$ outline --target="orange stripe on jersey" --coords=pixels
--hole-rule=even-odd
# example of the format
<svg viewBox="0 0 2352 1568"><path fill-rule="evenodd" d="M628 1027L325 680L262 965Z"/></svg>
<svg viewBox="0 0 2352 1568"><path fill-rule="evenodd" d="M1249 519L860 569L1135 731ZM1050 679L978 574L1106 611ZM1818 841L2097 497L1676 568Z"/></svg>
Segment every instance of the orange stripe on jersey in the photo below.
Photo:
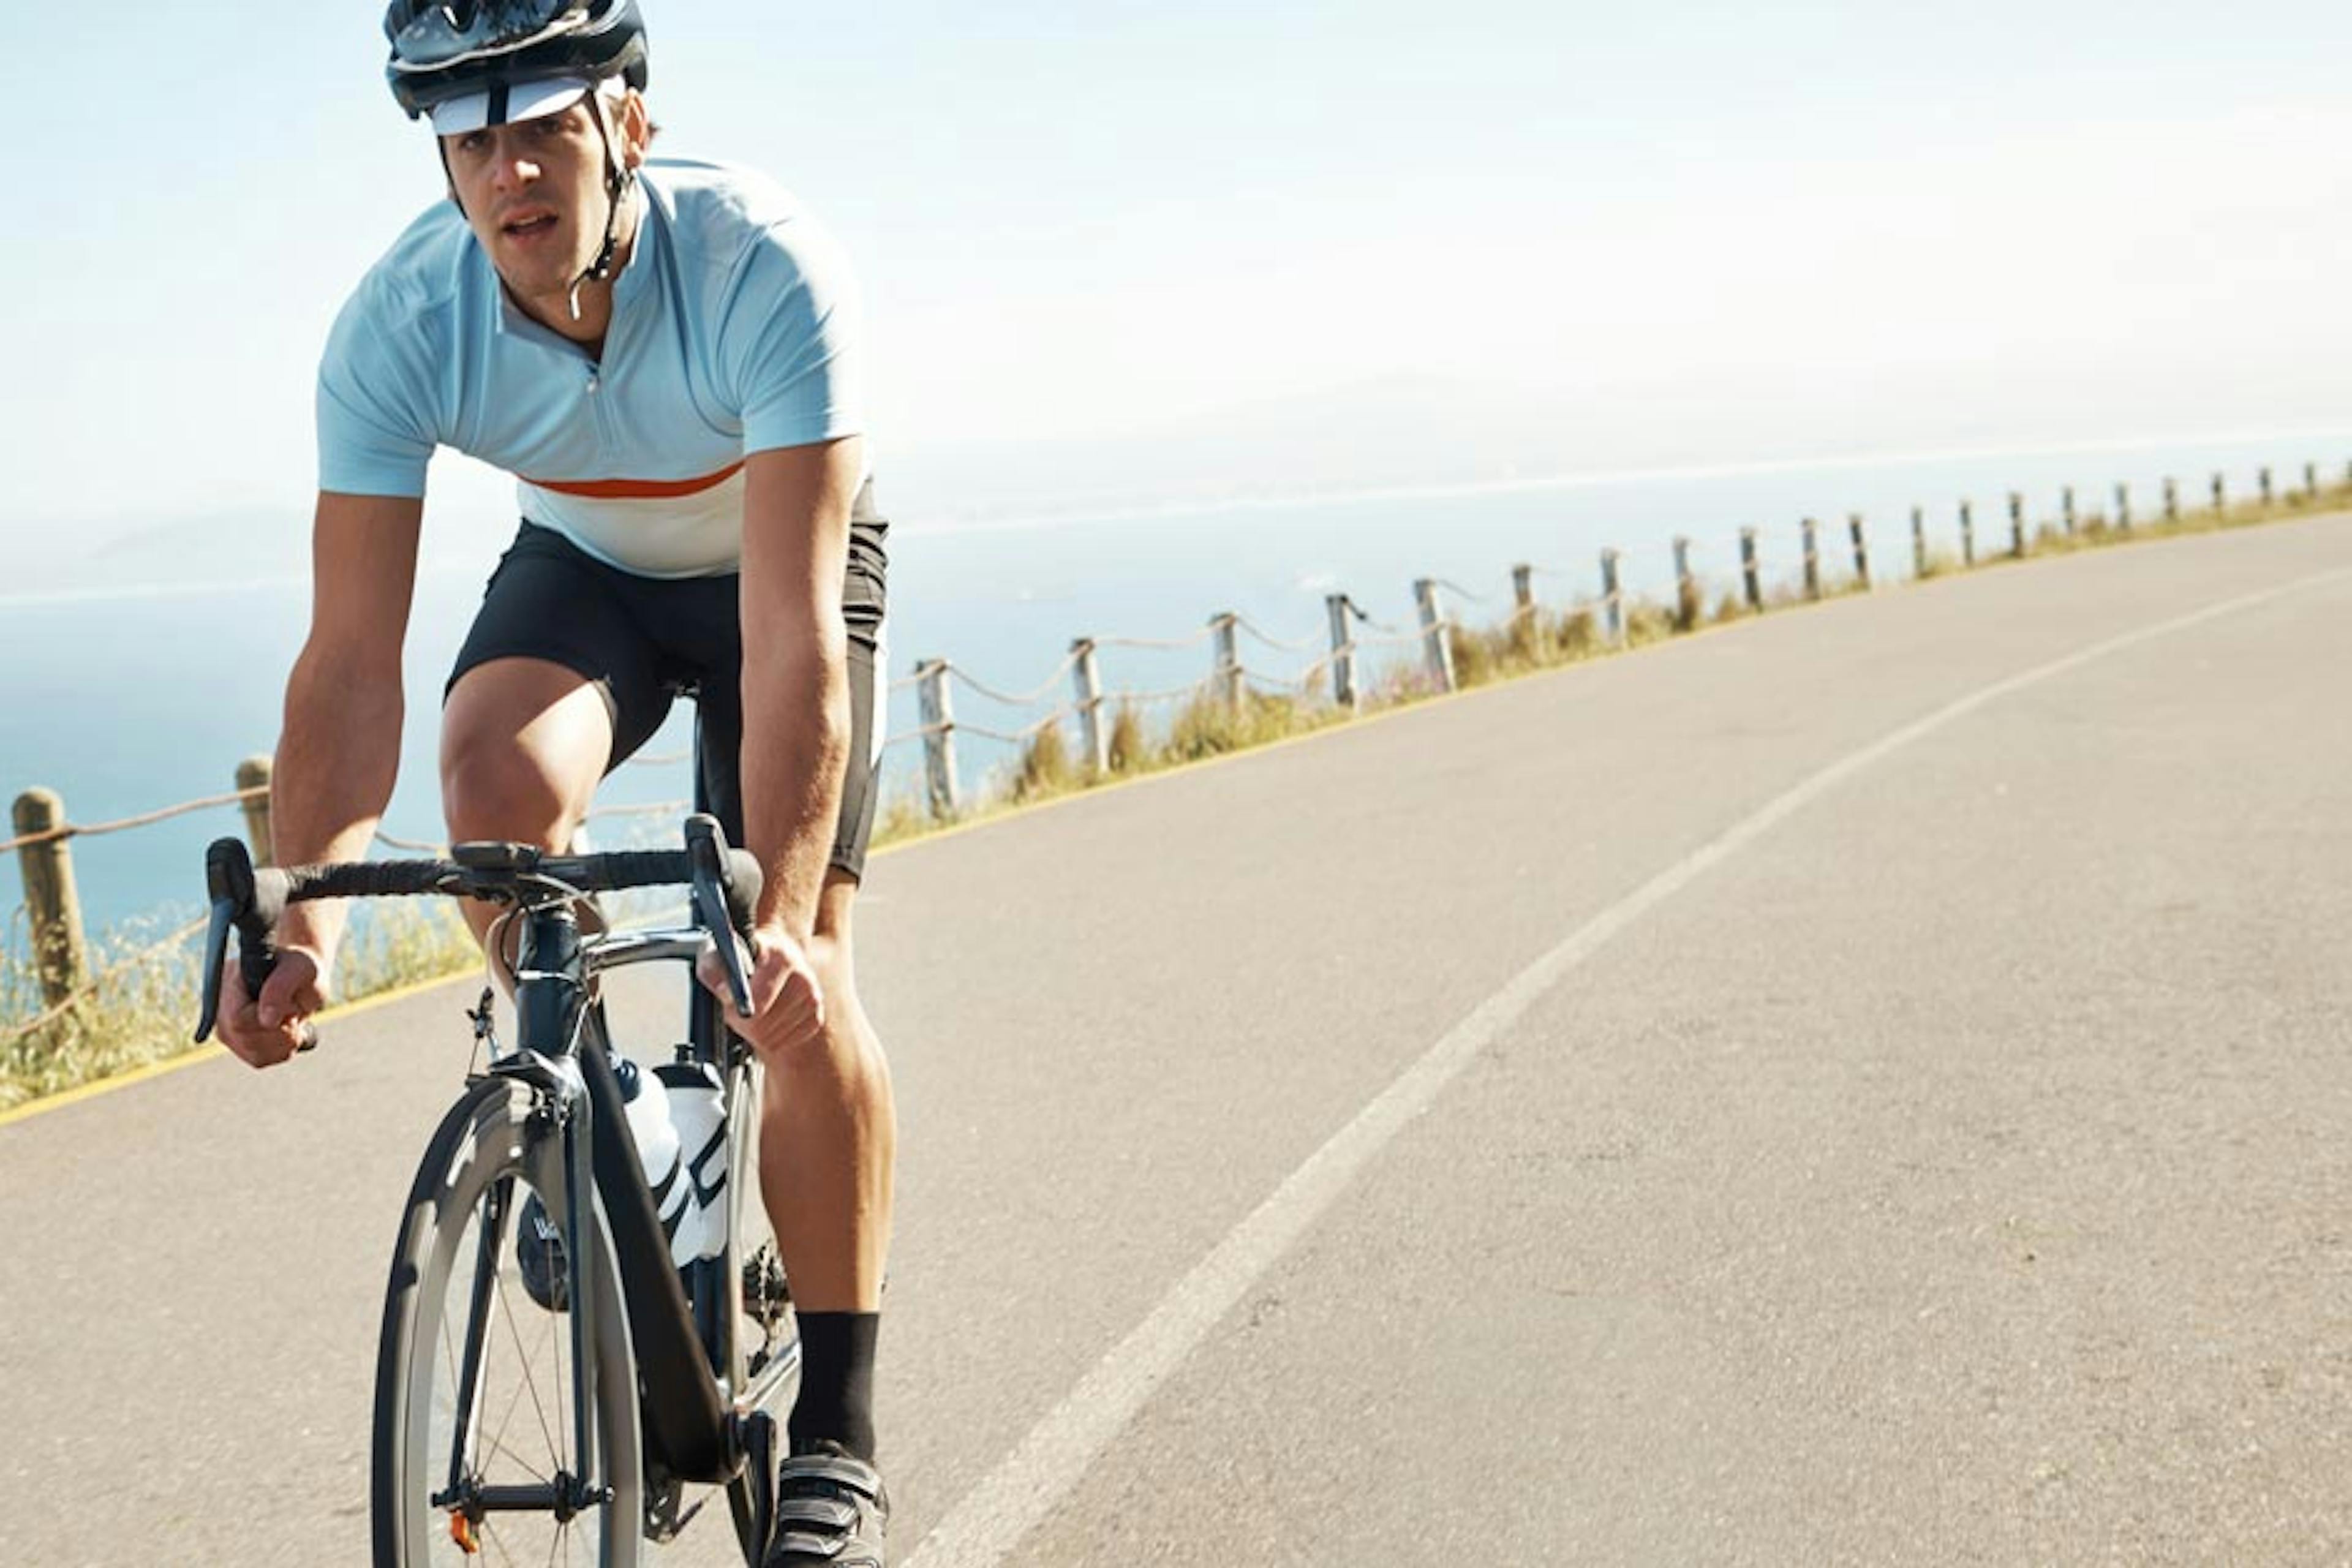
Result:
<svg viewBox="0 0 2352 1568"><path fill-rule="evenodd" d="M568 495L598 499L672 499L699 493L722 484L742 469L744 463L739 462L712 475L678 480L610 479L563 481L530 479L525 481L545 490Z"/></svg>

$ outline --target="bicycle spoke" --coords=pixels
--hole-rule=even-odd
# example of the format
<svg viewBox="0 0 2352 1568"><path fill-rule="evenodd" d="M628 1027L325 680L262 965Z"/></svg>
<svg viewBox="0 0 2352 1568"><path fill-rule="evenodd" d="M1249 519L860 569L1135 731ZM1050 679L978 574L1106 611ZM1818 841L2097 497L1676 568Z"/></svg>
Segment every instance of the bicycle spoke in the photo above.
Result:
<svg viewBox="0 0 2352 1568"><path fill-rule="evenodd" d="M529 1373L530 1357L523 1349L504 1279L501 1276L493 1287L500 1316L504 1319L518 1358L518 1375L522 1392L529 1394L551 1457L561 1469L564 1449L549 1428L545 1409L539 1397L535 1381ZM560 1348L557 1353L559 1380L562 1370ZM520 1394L514 1406L509 1406L509 1420L520 1403ZM504 1423L499 1436L504 1437Z"/></svg>
<svg viewBox="0 0 2352 1568"><path fill-rule="evenodd" d="M495 1431L488 1431L488 1422L477 1421L474 1429L478 1437L487 1433L482 1439L488 1451L493 1450L515 1458L517 1463L528 1470L518 1452L505 1442L506 1434L525 1395L531 1388L530 1380L526 1376L518 1374L507 1405L499 1415ZM541 1423L543 1439L550 1449L551 1462L558 1458L552 1452L552 1441L548 1439L542 1416Z"/></svg>
<svg viewBox="0 0 2352 1568"><path fill-rule="evenodd" d="M517 1451L493 1440L488 1446L497 1455L511 1461L518 1470L533 1481L544 1485L552 1483L551 1476L540 1470Z"/></svg>

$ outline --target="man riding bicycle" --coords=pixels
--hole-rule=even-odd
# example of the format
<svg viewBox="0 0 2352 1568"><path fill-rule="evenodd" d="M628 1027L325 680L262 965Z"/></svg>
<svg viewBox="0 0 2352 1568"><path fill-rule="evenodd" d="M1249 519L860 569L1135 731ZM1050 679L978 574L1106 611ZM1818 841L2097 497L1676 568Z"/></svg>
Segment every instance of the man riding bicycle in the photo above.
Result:
<svg viewBox="0 0 2352 1568"><path fill-rule="evenodd" d="M792 198L754 173L649 155L646 38L636 0L394 0L385 18L393 96L412 117L430 117L449 197L419 217L362 279L335 324L320 363L312 628L289 677L273 788L274 856L282 864L361 858L392 795L402 718L401 649L413 594L427 461L439 446L464 451L517 476L523 522L491 580L444 693L440 773L449 837L569 845L602 778L650 739L679 689L698 693L709 795L726 832L765 867L747 1015L726 1013L768 1068L760 1133L764 1196L792 1287L804 1360L767 1564L881 1568L887 1502L875 1460L870 1385L891 1200L895 1121L886 1060L854 990L850 918L872 822L887 525L874 510L865 458L856 297L845 260ZM250 998L233 963L224 976L223 1040L254 1067L283 1063L302 1046L342 932L339 904L311 901L288 910L270 980ZM497 911L467 906L478 938Z"/></svg>

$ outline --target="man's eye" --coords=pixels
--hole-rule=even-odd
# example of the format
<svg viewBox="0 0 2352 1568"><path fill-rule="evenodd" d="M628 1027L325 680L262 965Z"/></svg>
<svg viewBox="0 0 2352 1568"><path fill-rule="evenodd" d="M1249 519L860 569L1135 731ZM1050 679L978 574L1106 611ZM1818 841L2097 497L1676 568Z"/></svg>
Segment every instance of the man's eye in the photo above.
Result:
<svg viewBox="0 0 2352 1568"><path fill-rule="evenodd" d="M480 131L463 134L457 142L457 150L467 154L478 156L488 145L488 136Z"/></svg>

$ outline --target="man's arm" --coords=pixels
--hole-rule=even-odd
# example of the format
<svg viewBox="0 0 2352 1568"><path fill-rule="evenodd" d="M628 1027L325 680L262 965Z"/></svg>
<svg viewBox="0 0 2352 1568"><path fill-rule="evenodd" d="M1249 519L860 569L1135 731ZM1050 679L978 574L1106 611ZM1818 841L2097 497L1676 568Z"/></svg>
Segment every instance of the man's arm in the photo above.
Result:
<svg viewBox="0 0 2352 1568"><path fill-rule="evenodd" d="M273 858L280 865L363 858L393 789L398 763L403 710L401 656L413 594L422 514L421 499L320 493L313 534L313 607L310 632L289 677L271 788ZM231 1050L257 1067L281 1060L293 1050L302 1019L318 1008L345 921L341 904L331 900L291 905L279 924L280 965L253 1008L231 963L222 1033Z"/></svg>
<svg viewBox="0 0 2352 1568"><path fill-rule="evenodd" d="M847 520L864 462L859 440L850 437L825 444L761 450L748 458L740 610L743 647L741 773L748 845L765 870L750 983L753 1011L748 1018L727 1005L730 1024L767 1057L804 1046L820 1037L825 1013L814 953L817 904L835 834L851 727L841 596L847 551ZM707 954L700 967L705 984L725 997L718 966Z"/></svg>
<svg viewBox="0 0 2352 1568"><path fill-rule="evenodd" d="M748 843L766 870L760 921L781 926L797 943L807 944L835 834L851 728L841 594L846 563L849 512L863 471L862 443L854 437L825 444L755 452L747 461L741 592L743 736L741 769Z"/></svg>

